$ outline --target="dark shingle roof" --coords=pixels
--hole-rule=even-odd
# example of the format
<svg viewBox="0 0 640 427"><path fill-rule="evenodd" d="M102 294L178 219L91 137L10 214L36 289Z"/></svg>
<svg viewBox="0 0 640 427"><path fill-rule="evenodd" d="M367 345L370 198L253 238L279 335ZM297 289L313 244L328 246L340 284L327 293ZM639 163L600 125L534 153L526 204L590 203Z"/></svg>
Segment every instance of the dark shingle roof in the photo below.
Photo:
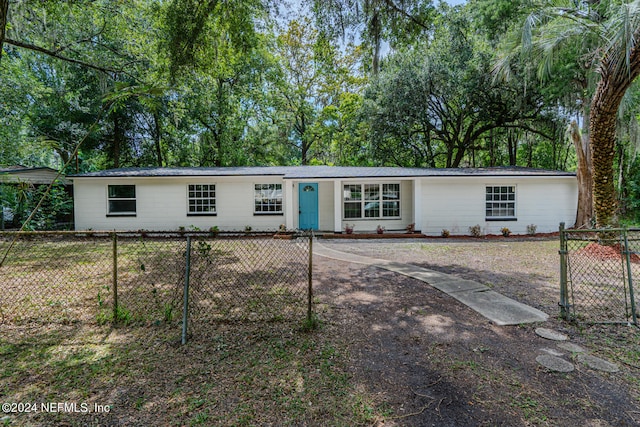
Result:
<svg viewBox="0 0 640 427"><path fill-rule="evenodd" d="M280 176L286 179L357 178L388 178L421 177L483 176L575 176L575 174L568 172L516 167L472 168L412 168L390 167L344 167L322 166L266 166L264 167L198 167L162 168L158 167L142 168L127 168L113 169L68 176L68 178L103 177L165 177L230 176Z"/></svg>

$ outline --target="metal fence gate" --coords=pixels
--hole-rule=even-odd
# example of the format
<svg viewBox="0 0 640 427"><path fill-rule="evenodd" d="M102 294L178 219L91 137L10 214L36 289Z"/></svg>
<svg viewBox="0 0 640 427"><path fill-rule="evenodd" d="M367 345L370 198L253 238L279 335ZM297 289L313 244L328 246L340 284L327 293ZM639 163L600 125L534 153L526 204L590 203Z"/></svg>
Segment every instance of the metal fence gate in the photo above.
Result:
<svg viewBox="0 0 640 427"><path fill-rule="evenodd" d="M638 325L638 315L634 297L634 284L640 273L640 229L612 229L566 230L561 223L560 230L560 241L561 279L560 300L561 314L562 318L594 323L631 323Z"/></svg>

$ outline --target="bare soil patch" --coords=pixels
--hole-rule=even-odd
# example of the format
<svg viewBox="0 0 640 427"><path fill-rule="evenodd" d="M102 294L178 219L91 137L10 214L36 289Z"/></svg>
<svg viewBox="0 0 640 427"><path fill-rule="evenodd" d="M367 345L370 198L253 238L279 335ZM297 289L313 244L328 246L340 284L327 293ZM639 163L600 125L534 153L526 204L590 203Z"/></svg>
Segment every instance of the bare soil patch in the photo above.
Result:
<svg viewBox="0 0 640 427"><path fill-rule="evenodd" d="M640 426L640 413L638 387L640 351L638 328L623 325L589 326L572 324L556 318L559 288L557 242L536 240L502 241L454 240L435 239L427 242L342 242L322 243L335 249L379 258L411 263L483 283L508 296L547 312L552 318L543 326L560 331L595 354L621 365L622 371L615 374L594 371L575 361L575 356L557 347L555 343L537 336L534 331L540 324L500 328L453 299L421 282L372 267L356 266L317 258L318 282L330 309L323 317L332 318L331 327L341 328L337 334L349 342L354 382L377 397L377 406L389 409L384 425L429 426L492 425ZM576 364L576 370L569 374L549 372L535 361L536 356L558 351ZM335 274L346 268L349 274Z"/></svg>

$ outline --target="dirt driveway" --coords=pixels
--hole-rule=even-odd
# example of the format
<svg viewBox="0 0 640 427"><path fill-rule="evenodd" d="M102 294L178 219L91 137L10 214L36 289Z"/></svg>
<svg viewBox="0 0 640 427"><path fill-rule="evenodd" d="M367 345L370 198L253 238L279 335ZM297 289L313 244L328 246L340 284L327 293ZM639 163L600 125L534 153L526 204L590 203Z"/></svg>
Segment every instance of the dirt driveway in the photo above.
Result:
<svg viewBox="0 0 640 427"><path fill-rule="evenodd" d="M344 340L349 356L349 367L354 383L366 393L375 396L377 408L387 409L388 414L378 425L419 426L510 426L533 425L568 426L640 426L638 383L640 368L627 360L637 360L638 354L629 358L617 357L622 351L637 352L640 335L635 327L609 325L586 327L557 320L557 250L554 242L453 242L323 241L324 245L338 250L416 264L481 282L506 295L547 312L551 319L541 325L497 326L452 298L419 281L373 267L314 257L315 284L320 314L329 333ZM596 371L576 362L572 373L551 372L536 362L536 356L554 353L572 361L576 356L559 348L555 342L537 336L534 331L541 326L568 334L571 342L584 346L589 352L621 365L618 373Z"/></svg>

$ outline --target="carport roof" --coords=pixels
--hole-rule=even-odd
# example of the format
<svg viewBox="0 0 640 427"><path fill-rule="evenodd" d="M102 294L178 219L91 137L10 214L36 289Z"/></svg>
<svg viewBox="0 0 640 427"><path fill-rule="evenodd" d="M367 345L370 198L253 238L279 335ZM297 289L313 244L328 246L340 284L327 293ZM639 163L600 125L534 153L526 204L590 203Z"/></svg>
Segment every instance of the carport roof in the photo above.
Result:
<svg viewBox="0 0 640 427"><path fill-rule="evenodd" d="M150 177L186 177L223 176L279 176L285 179L317 179L348 178L397 178L430 177L488 176L503 177L512 176L516 177L547 176L556 177L576 175L569 172L517 167L472 168L413 168L391 167L349 167L327 166L260 166L258 167L189 167L167 168L156 167L112 169L68 176L73 179L83 178Z"/></svg>

